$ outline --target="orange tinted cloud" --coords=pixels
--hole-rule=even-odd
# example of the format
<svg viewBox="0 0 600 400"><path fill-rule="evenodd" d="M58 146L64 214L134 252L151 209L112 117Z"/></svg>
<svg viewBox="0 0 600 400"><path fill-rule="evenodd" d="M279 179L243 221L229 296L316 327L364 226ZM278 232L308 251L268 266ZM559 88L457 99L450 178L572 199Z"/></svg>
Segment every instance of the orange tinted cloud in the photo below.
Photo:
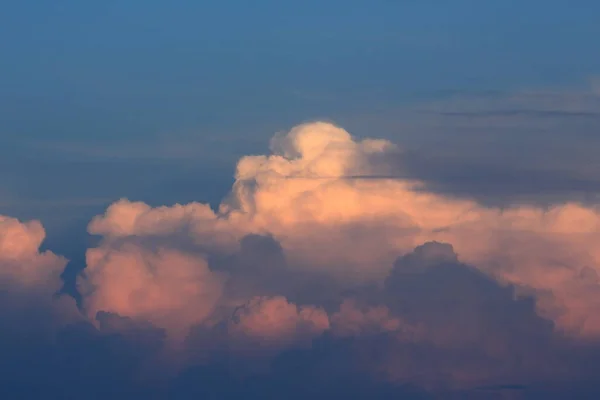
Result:
<svg viewBox="0 0 600 400"><path fill-rule="evenodd" d="M16 219L0 215L0 293L2 297L0 312L9 311L11 314L25 312L26 309L34 308L45 311L53 315L49 325L58 326L78 320L80 316L73 298L63 295L57 295L63 285L61 275L66 265L67 260L49 251L40 252L40 246L45 238L45 230L39 221L20 222ZM20 327L10 327L15 330Z"/></svg>
<svg viewBox="0 0 600 400"><path fill-rule="evenodd" d="M44 227L37 221L22 223L16 219L3 216L0 216L0 277L16 281L19 284L27 286L44 286L50 291L58 291L62 285L60 276L66 264L66 260L49 252L40 253L39 248L45 237Z"/></svg>
<svg viewBox="0 0 600 400"><path fill-rule="evenodd" d="M600 337L600 286L597 281L600 252L595 245L599 235L600 216L595 209L569 203L548 210L530 206L516 206L506 209L485 207L475 202L426 192L423 183L401 179L371 178L392 173L402 152L393 144L383 140L356 140L346 131L331 124L318 122L299 126L273 139L269 156L246 156L238 162L233 190L216 212L201 204L155 208L122 200L111 206L103 216L96 217L89 226L90 233L102 235L104 239L99 248L88 253L89 275L80 280L86 303L92 312L101 310L122 313L126 316L142 316L166 325L179 318L178 325L192 326L206 318L216 303L232 308L245 299L217 299L222 280L214 278L203 256L190 262L188 250L181 243L182 238L199 253L228 254L238 250L241 238L250 233L271 235L281 246L289 269L330 277L344 288L368 282L381 283L388 274L396 258L425 242L433 240L451 243L462 260L503 283L517 285L522 291L536 296L538 313L555 321L558 329L575 336ZM149 243L160 243L163 252L184 265L187 272L173 272L178 278L169 277L169 270L178 268L164 256L158 256L159 262L147 255ZM184 281L194 289L180 291L175 288ZM366 312L365 319L374 318L380 311ZM194 313L186 304L197 304L198 312ZM161 274L152 272L155 264L160 265ZM203 293L211 293L208 301ZM167 313L171 318L158 317Z"/></svg>
<svg viewBox="0 0 600 400"><path fill-rule="evenodd" d="M359 307L355 300L351 299L347 299L340 305L340 310L332 315L331 320L332 327L335 334L341 336L359 336L383 332L388 332L413 331L417 334L417 330L413 327L408 326L399 318L393 315L387 307L383 305L371 307Z"/></svg>
<svg viewBox="0 0 600 400"><path fill-rule="evenodd" d="M313 306L297 306L281 296L275 297L255 297L234 312L232 319L229 323L229 331L234 341L241 341L243 346L249 351L258 346L259 350L266 349L278 349L287 347L295 343L303 344L310 343L311 339L321 334L329 328L329 318L324 310Z"/></svg>
<svg viewBox="0 0 600 400"><path fill-rule="evenodd" d="M188 328L205 320L212 312L221 294L223 278L220 274L211 272L203 256L187 254L166 248L151 250L130 244L118 248L102 247L88 250L85 274L79 281L79 289L85 300L85 306L89 316L94 319L98 311L109 311L123 316L146 320L160 327L169 328L172 334L185 337Z"/></svg>

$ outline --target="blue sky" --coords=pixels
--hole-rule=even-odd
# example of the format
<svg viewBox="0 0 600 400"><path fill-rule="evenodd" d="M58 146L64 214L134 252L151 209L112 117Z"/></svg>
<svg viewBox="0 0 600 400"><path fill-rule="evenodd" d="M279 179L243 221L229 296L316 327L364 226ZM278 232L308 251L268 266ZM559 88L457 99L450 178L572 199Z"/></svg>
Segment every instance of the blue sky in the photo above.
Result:
<svg viewBox="0 0 600 400"><path fill-rule="evenodd" d="M0 26L2 61L0 79L3 135L89 143L188 131L200 136L211 130L221 135L235 134L261 124L286 126L299 120L381 108L438 96L445 91L477 91L581 85L600 70L600 56L594 47L600 30L595 17L600 11L598 2L530 1L481 2L460 0L451 2L431 1L318 1L284 2L277 1L169 2L154 1L56 2L4 1Z"/></svg>
<svg viewBox="0 0 600 400"><path fill-rule="evenodd" d="M482 2L460 0L451 2L417 1L335 1L321 2L235 1L213 2L108 1L96 4L68 1L47 2L13 1L4 2L0 30L3 59L0 77L3 135L90 142L191 130L201 136L208 128L224 135L248 126L310 118L384 107L438 96L445 91L479 91L583 84L600 69L600 57L594 48L600 29L594 16L600 11L597 1L567 5L566 1Z"/></svg>
<svg viewBox="0 0 600 400"><path fill-rule="evenodd" d="M166 2L152 0L87 2L69 1L4 1L0 14L0 144L3 212L44 218L53 204L102 204L123 196L159 203L198 199L216 202L227 190L236 160L243 154L263 152L272 134L311 119L333 120L359 136L387 137L407 147L457 154L502 154L496 142L500 136L507 155L522 147L518 140L505 138L528 136L527 143L549 143L533 130L522 129L536 116L521 116L516 133L501 122L459 123L449 117L432 128L431 114L406 111L433 107L438 111L456 108L456 97L471 96L470 104L485 109L491 98L507 98L510 107L532 108L529 104L512 104L509 100L523 91L553 91L559 108L571 105L568 93L589 94L591 80L600 70L600 54L595 50L600 31L597 21L600 5L593 1L566 2L562 1L313 1L291 2L272 1ZM193 184L199 175L208 181L226 182L220 186ZM598 127L583 120L578 129L584 134ZM561 142L573 142L561 131L555 134ZM160 189L165 180L171 189Z"/></svg>

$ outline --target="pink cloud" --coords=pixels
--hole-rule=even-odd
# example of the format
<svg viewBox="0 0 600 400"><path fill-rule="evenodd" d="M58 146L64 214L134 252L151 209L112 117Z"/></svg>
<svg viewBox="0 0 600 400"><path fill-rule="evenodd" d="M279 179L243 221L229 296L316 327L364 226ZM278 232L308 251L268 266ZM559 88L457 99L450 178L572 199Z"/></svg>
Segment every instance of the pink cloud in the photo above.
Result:
<svg viewBox="0 0 600 400"><path fill-rule="evenodd" d="M537 313L556 322L556 329L576 337L600 337L600 323L597 317L600 303L600 284L595 281L600 263L600 252L595 244L599 238L600 215L595 209L577 204L566 204L547 210L531 206L516 206L504 209L483 206L473 201L447 197L423 191L423 183L400 179L366 179L392 171L402 154L394 144L383 140L357 140L343 129L330 124L318 122L299 126L273 139L271 155L242 157L237 166L236 177L231 193L216 212L201 204L152 208L142 203L119 201L90 223L89 232L103 236L103 244L89 252L87 276L80 279L85 301L92 313L101 310L148 318L162 324L177 319L179 325L190 326L206 319L217 303L220 309L230 309L248 300L219 297L222 280L214 275L204 255L190 255L181 243L182 237L200 254L217 253L227 255L239 250L240 241L247 233L270 235L280 244L289 270L331 278L341 288L383 281L397 256L408 252L418 245L433 240L451 243L463 261L505 284L514 284L537 297ZM154 254L157 243L162 249L159 255ZM177 290L184 283L193 289ZM177 268L171 259L184 266Z"/></svg>
<svg viewBox="0 0 600 400"><path fill-rule="evenodd" d="M321 334L329 328L329 318L324 310L313 306L298 306L289 302L284 297L279 296L275 297L254 297L247 303L236 310L229 324L229 331L234 342L239 341L242 348L247 351L253 351L257 345L260 351L285 348L294 344L305 345L310 344L311 339Z"/></svg>
<svg viewBox="0 0 600 400"><path fill-rule="evenodd" d="M63 285L61 275L67 263L66 259L48 251L40 252L40 247L46 235L42 224L38 221L21 222L16 219L0 215L0 292L2 296L2 304L0 310L3 316L11 315L26 319L27 311L33 309L43 310L52 316L47 324L42 324L44 329L53 329L81 319L73 297L58 294ZM15 330L21 327L10 327Z"/></svg>
<svg viewBox="0 0 600 400"><path fill-rule="evenodd" d="M89 316L93 319L98 311L106 311L116 313L122 316L146 320L169 330L173 335L184 337L191 326L201 323L210 316L220 297L224 277L217 273L211 272L206 261L202 256L189 254L166 248L159 248L153 251L129 244L117 248L103 247L88 250L85 274L78 280L78 286L84 298L84 303Z"/></svg>
<svg viewBox="0 0 600 400"><path fill-rule="evenodd" d="M386 306L381 305L370 307L359 307L354 299L347 299L340 305L340 310L332 315L331 320L332 329L335 334L343 337L350 336L358 336L388 332L393 332L417 339L419 335L419 328L406 323L398 317L394 316Z"/></svg>
<svg viewBox="0 0 600 400"><path fill-rule="evenodd" d="M16 281L19 284L27 286L43 286L50 290L58 291L62 285L60 276L66 264L66 260L49 252L40 253L39 248L45 237L44 227L37 221L33 221L24 223L12 218L0 216L0 277Z"/></svg>

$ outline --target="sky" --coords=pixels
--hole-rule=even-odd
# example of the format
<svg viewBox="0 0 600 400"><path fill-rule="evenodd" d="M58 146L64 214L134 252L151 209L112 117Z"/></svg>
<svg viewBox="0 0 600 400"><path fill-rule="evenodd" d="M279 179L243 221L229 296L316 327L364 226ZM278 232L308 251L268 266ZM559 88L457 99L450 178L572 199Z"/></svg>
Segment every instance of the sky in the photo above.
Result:
<svg viewBox="0 0 600 400"><path fill-rule="evenodd" d="M0 309L0 347L7 356L0 363L0 391L4 398L260 398L531 398L595 397L600 391L596 369L600 364L600 255L594 246L600 233L600 54L597 50L599 3L594 1L345 0L286 2L271 0L187 1L126 0L101 2L9 0L0 5Z"/></svg>

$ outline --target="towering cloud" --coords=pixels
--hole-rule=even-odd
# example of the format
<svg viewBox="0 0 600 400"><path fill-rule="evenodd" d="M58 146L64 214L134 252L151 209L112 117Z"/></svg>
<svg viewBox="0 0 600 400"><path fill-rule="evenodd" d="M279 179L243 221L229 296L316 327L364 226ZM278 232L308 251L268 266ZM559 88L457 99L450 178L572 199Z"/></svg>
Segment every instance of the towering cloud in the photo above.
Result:
<svg viewBox="0 0 600 400"><path fill-rule="evenodd" d="M547 208L519 205L501 209L429 192L422 182L401 178L404 152L386 140L357 139L338 126L321 122L301 125L272 139L270 155L244 157L238 162L233 189L216 210L199 203L157 207L124 199L116 202L89 223L89 233L101 237L96 246L87 250L86 267L78 277L80 309L71 296L60 294L66 259L39 249L46 235L41 224L0 216L0 346L0 395L20 394L30 397L56 392L58 397L74 397L101 381L103 385L93 392L104 398L125 392L169 398L188 393L224 398L244 395L281 398L293 393L304 398L324 393L390 397L400 394L422 399L432 392L460 396L482 387L495 392L513 390L545 396L545 389L595 388L598 375L590 365L600 364L600 251L595 247L600 234L600 214L595 207L572 203Z"/></svg>
<svg viewBox="0 0 600 400"><path fill-rule="evenodd" d="M325 123L304 124L272 139L270 155L243 157L238 164L234 186L217 211L198 203L153 208L141 202L118 201L89 223L89 233L102 237L97 246L87 250L86 267L77 280L83 314L70 296L59 295L66 260L49 252L39 252L45 233L41 224L0 217L0 320L11 328L0 333L0 346L10 354L0 366L8 383L28 375L28 360L44 358L48 361L34 373L51 378L39 388L68 386L59 376L75 376L88 383L86 376L101 376L108 382L105 395L135 388L136 393L176 393L203 381L205 395L226 395L232 385L259 396L293 392L311 395L305 386L338 394L339 382L355 382L352 391L381 391L383 397L405 392L407 384L438 393L466 393L477 387L504 388L519 383L536 392L550 381L563 390L574 383L593 386L597 375L586 366L600 362L600 318L599 252L595 245L600 231L598 210L573 203L544 209L526 205L500 209L428 192L421 182L395 178L404 153L395 145L383 140L357 140L341 128ZM24 334L31 339L25 347L14 346ZM212 384L198 377L211 376L222 384ZM282 386L273 386L273 376Z"/></svg>
<svg viewBox="0 0 600 400"><path fill-rule="evenodd" d="M427 241L436 240L452 244L461 259L502 283L517 285L519 293L534 295L539 314L554 321L558 330L577 336L597 337L600 333L596 312L600 299L600 287L597 281L597 265L600 254L594 245L598 236L599 216L596 210L575 204L568 204L547 210L526 206L517 206L507 209L487 208L469 200L453 199L426 192L419 182L392 178L403 154L398 147L384 140L355 140L348 132L331 124L318 122L299 126L271 140L272 155L243 157L238 163L235 182L231 192L215 213L208 205L194 204L152 208L144 204L121 200L110 207L104 216L97 216L89 226L90 233L102 235L104 239L99 247L88 251L88 268L80 283L88 312L108 311L151 320L161 326L191 326L206 320L211 312L245 304L252 296L220 295L223 285L243 273L238 266L235 273L225 260L240 252L240 244L246 235L268 235L280 244L284 262L266 275L278 275L279 282L271 282L269 293L251 292L253 296L277 294L287 296L298 293L298 281L328 282L330 294L364 284L378 284L386 277L396 257ZM237 278L237 294L245 292ZM260 257L253 264L261 264Z"/></svg>

